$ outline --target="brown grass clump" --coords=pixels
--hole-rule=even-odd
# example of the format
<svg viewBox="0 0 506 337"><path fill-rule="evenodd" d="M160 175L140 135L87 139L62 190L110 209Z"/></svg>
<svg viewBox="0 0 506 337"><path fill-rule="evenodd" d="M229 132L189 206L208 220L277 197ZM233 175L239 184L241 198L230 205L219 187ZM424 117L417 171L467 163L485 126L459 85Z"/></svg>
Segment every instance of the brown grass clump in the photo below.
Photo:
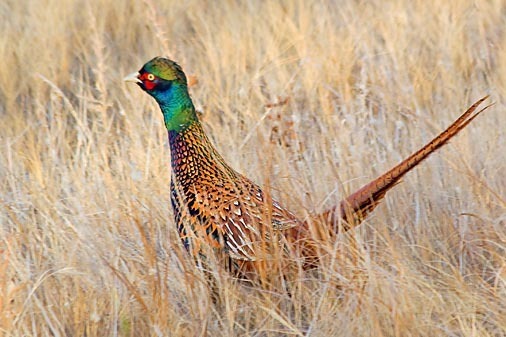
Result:
<svg viewBox="0 0 506 337"><path fill-rule="evenodd" d="M0 336L497 336L506 335L506 125L504 116L506 95L506 5L504 1L268 1L213 1L129 2L54 0L3 1L0 5L0 149ZM306 272L287 288L267 288L238 283L216 269L216 290L213 294L203 273L194 267L180 246L173 223L168 190L170 174L166 134L158 108L148 96L120 80L157 54L177 59L196 82L191 90L210 136L231 165L264 186L267 181L273 193L302 218L310 211L324 209L405 157L447 125L473 101L489 93L496 104L451 143L408 176L362 226L325 247L333 256L318 272Z"/></svg>

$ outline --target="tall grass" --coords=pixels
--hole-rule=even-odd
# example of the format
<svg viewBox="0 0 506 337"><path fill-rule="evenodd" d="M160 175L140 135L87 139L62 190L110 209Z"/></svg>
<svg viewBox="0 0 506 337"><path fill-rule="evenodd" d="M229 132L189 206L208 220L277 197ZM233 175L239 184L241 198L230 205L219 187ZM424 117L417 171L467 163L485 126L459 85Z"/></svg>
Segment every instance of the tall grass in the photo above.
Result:
<svg viewBox="0 0 506 337"><path fill-rule="evenodd" d="M504 1L290 1L273 2L201 1L129 2L53 0L5 1L0 4L0 335L9 336L498 336L506 334L506 125L504 116L506 93L506 5ZM120 80L156 55L171 56L199 81L190 90L212 140L232 166L268 188L302 219L310 211L324 209L405 157L437 133L477 98L489 92L496 105L477 119L449 145L408 176L361 227L329 244L332 256L319 271L301 275L290 289L268 289L236 282L225 274L217 275L218 294L213 293L180 246L172 218L168 189L170 177L169 154L162 118L154 101L135 87Z"/></svg>

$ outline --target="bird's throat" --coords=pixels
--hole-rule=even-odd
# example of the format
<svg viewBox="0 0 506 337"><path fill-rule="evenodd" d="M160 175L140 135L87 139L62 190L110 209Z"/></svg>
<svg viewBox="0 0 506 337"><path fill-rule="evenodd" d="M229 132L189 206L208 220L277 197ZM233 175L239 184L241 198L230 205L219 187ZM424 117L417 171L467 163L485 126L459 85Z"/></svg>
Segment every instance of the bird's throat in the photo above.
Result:
<svg viewBox="0 0 506 337"><path fill-rule="evenodd" d="M173 85L170 89L162 93L155 96L155 98L159 104L163 114L165 125L168 131L172 131L181 132L188 128L191 124L198 122L194 106L188 93L186 86L178 85Z"/></svg>
<svg viewBox="0 0 506 337"><path fill-rule="evenodd" d="M182 132L190 126L197 121L195 112L193 108L184 107L180 109L175 110L163 111L165 125L168 131Z"/></svg>

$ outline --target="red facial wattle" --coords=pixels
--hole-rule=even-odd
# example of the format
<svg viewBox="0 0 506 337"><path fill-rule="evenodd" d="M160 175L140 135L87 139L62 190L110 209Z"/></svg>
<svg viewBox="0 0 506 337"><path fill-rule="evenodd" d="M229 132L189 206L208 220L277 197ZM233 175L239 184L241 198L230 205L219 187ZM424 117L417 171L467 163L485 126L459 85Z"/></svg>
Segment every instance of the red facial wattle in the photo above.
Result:
<svg viewBox="0 0 506 337"><path fill-rule="evenodd" d="M153 74L146 72L139 76L139 80L141 80L145 90L151 90L155 88L157 84L157 78Z"/></svg>

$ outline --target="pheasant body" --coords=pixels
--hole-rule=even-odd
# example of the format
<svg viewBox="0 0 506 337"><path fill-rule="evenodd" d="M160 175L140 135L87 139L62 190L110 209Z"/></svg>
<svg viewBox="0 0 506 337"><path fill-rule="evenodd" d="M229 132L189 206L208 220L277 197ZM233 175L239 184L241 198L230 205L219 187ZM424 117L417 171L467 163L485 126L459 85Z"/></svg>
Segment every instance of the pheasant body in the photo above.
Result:
<svg viewBox="0 0 506 337"><path fill-rule="evenodd" d="M323 228L314 229L312 220L302 222L249 179L232 169L209 141L197 117L194 106L188 92L186 77L180 66L168 59L157 57L145 64L139 72L128 76L126 80L135 82L158 102L163 114L169 137L172 173L171 180L171 201L179 234L186 248L195 256L204 255L210 249L231 261L235 269L259 271L256 266L265 266L264 262L275 259L280 251L296 257L303 256L303 266L313 266L318 255L316 241L336 234L339 229L347 230L359 224L378 204L389 190L398 183L405 174L446 143L485 109L475 112L477 108L487 97L476 102L449 127L429 143L387 172L364 186L344 199L341 203L318 216L327 223Z"/></svg>
<svg viewBox="0 0 506 337"><path fill-rule="evenodd" d="M233 258L252 261L258 258L258 249L265 238L270 235L270 227L266 223L272 223L272 228L276 230L289 228L300 224L293 214L282 208L276 200L267 201L261 188L228 166L209 141L200 123L194 122L181 132L169 131L169 140L171 151L172 178L171 183L171 199L178 229L186 248L198 253L201 249L202 239L212 247L223 249Z"/></svg>

